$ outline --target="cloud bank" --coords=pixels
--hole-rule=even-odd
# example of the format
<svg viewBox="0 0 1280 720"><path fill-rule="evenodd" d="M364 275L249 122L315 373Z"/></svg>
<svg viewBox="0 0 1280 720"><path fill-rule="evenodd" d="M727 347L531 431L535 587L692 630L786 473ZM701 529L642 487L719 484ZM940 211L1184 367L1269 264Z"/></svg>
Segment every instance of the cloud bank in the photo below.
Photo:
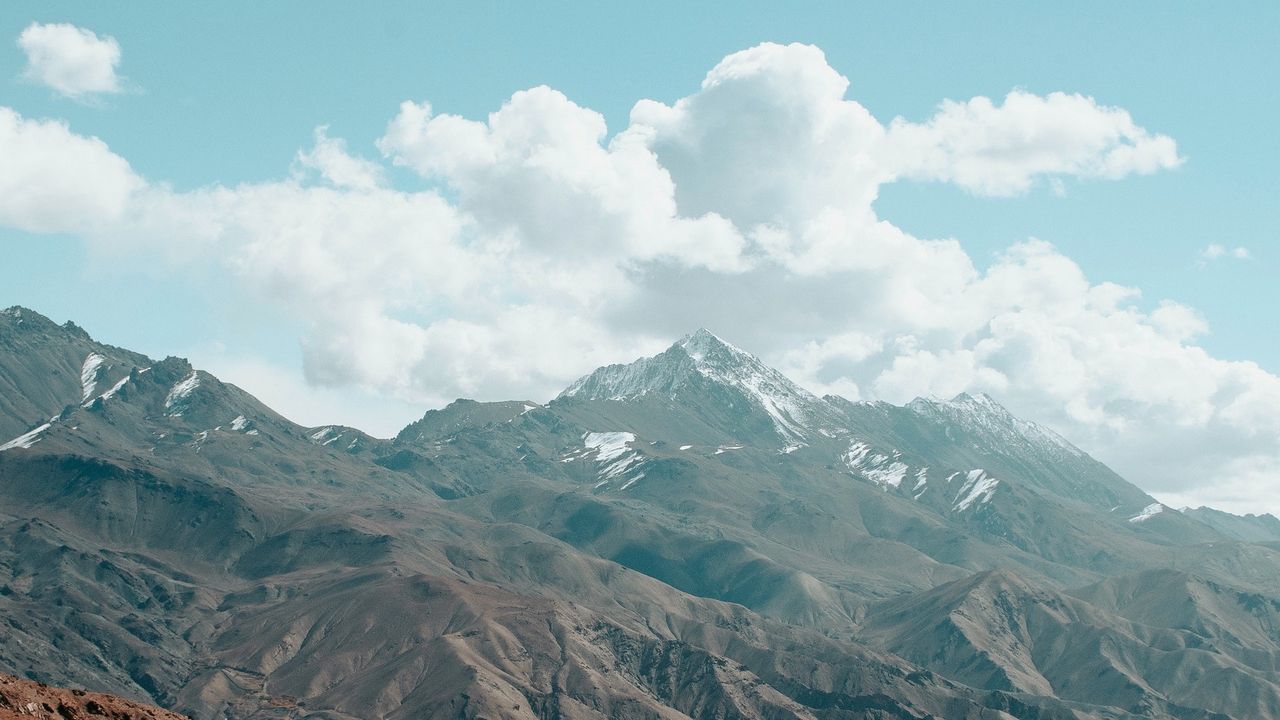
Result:
<svg viewBox="0 0 1280 720"><path fill-rule="evenodd" d="M485 119L439 113L427 102L405 101L375 146L382 160L358 157L320 128L286 180L178 192L137 176L99 141L75 135L58 123L0 114L0 152L27 137L31 162L0 169L0 189L39 179L42 197L0 201L0 221L26 229L80 232L109 248L138 244L181 265L216 264L244 287L305 321L305 374L320 385L356 385L412 402L435 404L457 396L545 399L593 367L657 351L694 327L705 326L758 353L815 391L900 402L919 396L982 390L1076 440L1163 499L1256 510L1259 498L1274 497L1280 470L1280 380L1252 363L1215 359L1196 343L1208 327L1194 309L1171 302L1143 303L1137 290L1087 278L1079 266L1048 243L1028 238L979 271L958 240L915 238L875 213L879 188L893 182L949 182L977 195L1014 196L1069 178L1109 181L1176 168L1181 162L1174 139L1140 127L1128 113L1078 94L1012 92L1001 100L945 101L922 123L898 117L883 123L849 96L849 84L814 46L766 44L728 56L707 74L697 91L672 103L639 100L626 127L611 135L601 115L544 86L518 92ZM407 192L387 183L386 163L416 172L426 188ZM96 170L88 176L67 163L38 162L71 152Z"/></svg>

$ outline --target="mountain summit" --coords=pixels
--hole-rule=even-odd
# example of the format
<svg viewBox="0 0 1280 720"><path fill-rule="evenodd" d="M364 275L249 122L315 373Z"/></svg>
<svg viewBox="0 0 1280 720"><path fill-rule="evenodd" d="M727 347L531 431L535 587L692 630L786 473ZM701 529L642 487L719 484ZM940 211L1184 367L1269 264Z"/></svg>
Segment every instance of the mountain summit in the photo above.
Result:
<svg viewBox="0 0 1280 720"><path fill-rule="evenodd" d="M743 410L754 410L766 414L778 435L787 442L801 443L834 419L835 411L829 405L756 357L704 329L700 329L679 340L664 352L623 365L606 366L577 381L562 393L560 397L602 401L625 401L660 395L676 401L686 394L707 391L709 386L741 398ZM725 398L731 404L740 398Z"/></svg>

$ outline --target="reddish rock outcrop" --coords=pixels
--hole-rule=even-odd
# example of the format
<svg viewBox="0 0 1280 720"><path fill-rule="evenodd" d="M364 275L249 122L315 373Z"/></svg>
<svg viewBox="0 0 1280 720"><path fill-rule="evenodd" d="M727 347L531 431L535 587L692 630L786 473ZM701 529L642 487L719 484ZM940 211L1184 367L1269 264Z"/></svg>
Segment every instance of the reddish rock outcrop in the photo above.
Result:
<svg viewBox="0 0 1280 720"><path fill-rule="evenodd" d="M156 707L105 694L55 687L6 675L0 675L0 720L93 720L187 720L185 716Z"/></svg>

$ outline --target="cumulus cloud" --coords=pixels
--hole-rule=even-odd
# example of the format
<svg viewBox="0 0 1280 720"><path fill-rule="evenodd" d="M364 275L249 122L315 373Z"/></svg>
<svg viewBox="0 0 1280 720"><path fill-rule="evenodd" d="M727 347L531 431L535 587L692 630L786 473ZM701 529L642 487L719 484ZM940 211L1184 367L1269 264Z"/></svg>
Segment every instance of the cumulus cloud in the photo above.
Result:
<svg viewBox="0 0 1280 720"><path fill-rule="evenodd" d="M116 71L121 59L121 50L117 41L111 36L100 37L92 31L69 24L55 23L48 24L32 23L21 32L17 43L26 55L27 62L24 78L42 84L67 98L82 99L98 94L115 93L121 91L121 81Z"/></svg>
<svg viewBox="0 0 1280 720"><path fill-rule="evenodd" d="M1058 176L1115 179L1131 174L1148 174L1180 165L1175 140L1165 135L1153 134L1135 124L1127 111L1098 105L1094 99L1077 94L1057 92L1042 97L1022 91L1013 91L998 105L983 96L964 102L944 101L933 118L920 125L897 118L890 126L887 162L907 178L952 182L979 195L1015 195L1026 191L1038 176Z"/></svg>
<svg viewBox="0 0 1280 720"><path fill-rule="evenodd" d="M1138 290L1088 278L1076 263L1043 240L1019 242L981 271L956 239L914 238L874 211L880 186L896 181L948 182L984 195L1017 195L1043 179L1083 178L1109 180L1178 166L1174 140L1141 127L1125 112L1080 95L1011 93L999 105L985 98L943 103L924 121L880 121L849 96L849 85L816 47L768 44L730 55L709 71L697 92L668 104L643 99L634 106L628 125L611 135L602 116L546 86L519 92L483 120L437 112L428 102L404 102L376 144L386 161L419 174L426 189L395 189L378 163L356 157L321 128L287 180L178 192L146 182L96 211L106 221L83 232L108 247L137 242L180 261L219 265L246 287L303 320L305 371L315 384L358 387L429 405L460 395L544 400L584 371L659 350L685 331L702 325L758 352L816 391L893 401L979 389L1074 438L1150 489L1228 506L1273 488L1280 463L1280 380L1251 363L1215 359L1195 343L1208 327L1194 308L1145 300ZM92 139L74 136L61 125L36 124L73 147L95 148L129 179L128 165Z"/></svg>
<svg viewBox="0 0 1280 720"><path fill-rule="evenodd" d="M745 269L744 238L727 219L714 212L677 213L672 178L638 133L623 133L606 143L606 122L599 113L576 105L561 93L544 86L517 93L484 123L449 115L434 116L428 104L404 103L378 145L395 163L412 168L426 178L440 180L458 194L459 208L477 223L477 231L487 236L507 236L522 251L539 258L562 258L569 253L581 253L579 262L594 266L606 282L623 263L661 259L728 272Z"/></svg>
<svg viewBox="0 0 1280 720"><path fill-rule="evenodd" d="M144 185L125 160L112 152L105 143L95 137L86 137L72 132L63 121L27 119L8 108L0 107L0 184L0 224L35 232L74 232L114 222L122 217L134 192Z"/></svg>

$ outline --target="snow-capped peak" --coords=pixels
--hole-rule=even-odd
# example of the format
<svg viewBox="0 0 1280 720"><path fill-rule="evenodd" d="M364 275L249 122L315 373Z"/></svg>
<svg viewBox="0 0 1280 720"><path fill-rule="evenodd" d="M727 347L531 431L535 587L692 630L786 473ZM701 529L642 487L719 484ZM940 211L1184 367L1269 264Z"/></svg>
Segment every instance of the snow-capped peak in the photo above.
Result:
<svg viewBox="0 0 1280 720"><path fill-rule="evenodd" d="M811 419L811 409L822 401L752 355L726 342L703 328L676 343L694 362L696 371L708 378L737 388L753 400L771 417L778 432L789 441L805 439L805 427Z"/></svg>
<svg viewBox="0 0 1280 720"><path fill-rule="evenodd" d="M702 362L710 356L714 358L718 356L722 359L728 359L752 361L759 362L752 355L717 336L704 328L700 328L694 332L682 338L675 345L682 348L688 356L696 362Z"/></svg>
<svg viewBox="0 0 1280 720"><path fill-rule="evenodd" d="M779 435L788 442L802 441L818 421L835 413L825 402L802 388L751 354L733 345L704 329L700 329L678 341L664 352L626 365L614 365L602 368L574 383L560 396L602 400L624 401L651 394L673 396L698 376L739 391L754 405L770 417Z"/></svg>

